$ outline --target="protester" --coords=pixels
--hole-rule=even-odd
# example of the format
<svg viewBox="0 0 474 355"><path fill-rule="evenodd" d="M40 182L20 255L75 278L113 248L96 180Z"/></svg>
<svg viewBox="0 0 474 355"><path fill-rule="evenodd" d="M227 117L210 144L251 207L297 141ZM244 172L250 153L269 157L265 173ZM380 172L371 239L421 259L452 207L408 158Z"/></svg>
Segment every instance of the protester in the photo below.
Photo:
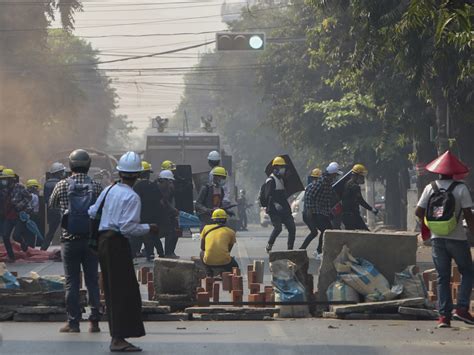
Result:
<svg viewBox="0 0 474 355"><path fill-rule="evenodd" d="M196 213L201 221L202 226L201 229L207 224L211 223L211 217L213 210L223 207L223 202L225 193L224 188L226 182L227 174L225 168L218 166L212 170L213 182L207 184L202 187L195 204Z"/></svg>
<svg viewBox="0 0 474 355"><path fill-rule="evenodd" d="M378 214L378 210L367 203L362 196L360 185L365 184L365 177L368 173L368 171L363 164L355 164L351 171L351 177L345 184L341 200L342 208L342 221L346 230L369 230L366 224L360 214L360 206L372 212L376 215Z"/></svg>
<svg viewBox="0 0 474 355"><path fill-rule="evenodd" d="M39 193L40 186L39 182L35 179L29 179L26 184L27 191L31 194L30 211L31 211L29 217L38 227L40 223L40 217L39 213L40 208L39 197L40 191ZM27 238L27 243L29 247L34 248L38 242L44 242L33 233L32 231L28 230L27 233L28 237Z"/></svg>
<svg viewBox="0 0 474 355"><path fill-rule="evenodd" d="M303 203L303 210L302 214L304 223L309 227L310 233L308 234L300 248L301 249L306 249L312 240L316 238L318 234L318 230L316 222L316 218L315 214L311 210L311 201L309 192L314 188L318 180L322 176L322 172L319 168L314 168L311 172L308 185L305 190L304 198Z"/></svg>
<svg viewBox="0 0 474 355"><path fill-rule="evenodd" d="M217 272L232 271L232 267L239 267L237 262L230 254L234 245L236 242L236 234L234 230L226 226L228 215L223 209L216 209L212 215L212 224L206 225L201 233L201 258L205 266L207 276L214 276Z"/></svg>
<svg viewBox="0 0 474 355"><path fill-rule="evenodd" d="M178 239L177 230L179 226L178 221L179 211L174 206L174 184L175 178L172 171L168 170L162 170L159 175L158 180L158 186L161 195L157 206L156 207L158 211L159 219L158 226L160 230L159 238L165 238L165 258L171 258L176 259L180 257L175 254Z"/></svg>
<svg viewBox="0 0 474 355"><path fill-rule="evenodd" d="M337 198L333 190L332 185L336 179L336 177L343 174L338 163L332 162L327 167L321 177L314 183L308 186L305 193L305 211L312 216L311 218L314 224L319 231L320 235L316 252L316 257L320 259L322 252L322 244L324 231L333 228L331 223L332 213L332 209ZM317 236L317 234L311 233L305 240L302 246L307 247L312 240Z"/></svg>
<svg viewBox="0 0 474 355"><path fill-rule="evenodd" d="M431 231L432 251L432 256L438 275L438 307L439 315L438 328L447 328L451 326L451 319L463 321L468 324L474 325L474 318L469 312L469 307L474 277L473 264L470 247L466 234L463 229L461 215L466 221L470 232L474 234L474 216L471 210L473 203L468 189L465 183L454 180L452 176L466 174L470 170L451 153L448 151L426 166L426 170L439 175L439 179L426 186L418 202L415 213L422 223L426 222ZM451 277L451 261L454 260L461 275L461 284L457 294L456 308L453 313L453 304L450 281Z"/></svg>
<svg viewBox="0 0 474 355"><path fill-rule="evenodd" d="M105 298L111 338L110 351L117 352L133 352L142 350L124 339L128 338L145 336L145 331L141 314L141 297L133 263L129 239L151 233L155 235L158 234L158 226L154 224L140 224L141 204L140 197L133 191L133 187L143 168L138 153L128 152L121 157L117 168L121 181L104 190L97 201L89 210L90 217L95 218L97 214L101 216L99 228L99 234L98 253L103 277Z"/></svg>
<svg viewBox="0 0 474 355"><path fill-rule="evenodd" d="M287 166L286 162L284 158L277 156L272 162L273 171L267 179L265 183L264 194L264 198L266 202L266 211L269 216L274 228L271 234L266 247L266 252L268 253L272 250L274 242L282 231L282 225L285 225L288 231L288 240L287 244L288 250L293 250L296 232L296 228L295 224L288 201L288 195L285 188L284 178Z"/></svg>
<svg viewBox="0 0 474 355"><path fill-rule="evenodd" d="M82 266L85 282L88 292L89 305L91 306L91 314L89 318L89 332L100 332L99 321L101 317L100 310L100 299L98 281L98 259L88 246L90 236L88 210L91 205L95 202L101 191L101 186L90 178L87 174L91 164L91 159L87 151L78 148L69 155L69 164L72 174L69 178L59 181L54 188L49 200L49 209L60 208L62 216L61 250L66 281L66 307L68 318L68 323L59 330L63 333L80 333L80 321L82 316L79 293L80 285L80 271Z"/></svg>
<svg viewBox="0 0 474 355"><path fill-rule="evenodd" d="M247 203L246 195L246 191L242 188L239 193L239 196L236 202L237 202L237 206L239 218L240 222L241 230L246 231L247 231L248 222L247 213L247 209L253 205Z"/></svg>

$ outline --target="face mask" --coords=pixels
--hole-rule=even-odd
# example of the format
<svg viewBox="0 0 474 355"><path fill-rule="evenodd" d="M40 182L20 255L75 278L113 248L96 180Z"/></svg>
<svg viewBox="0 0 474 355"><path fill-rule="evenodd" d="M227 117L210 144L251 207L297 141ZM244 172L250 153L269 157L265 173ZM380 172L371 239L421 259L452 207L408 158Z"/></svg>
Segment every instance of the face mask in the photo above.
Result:
<svg viewBox="0 0 474 355"><path fill-rule="evenodd" d="M219 180L217 184L218 187L224 187L226 183L226 180Z"/></svg>
<svg viewBox="0 0 474 355"><path fill-rule="evenodd" d="M0 180L0 186L3 187L7 187L8 185L8 181L4 179Z"/></svg>
<svg viewBox="0 0 474 355"><path fill-rule="evenodd" d="M278 174L280 175L284 175L286 172L286 168L283 167L278 169Z"/></svg>

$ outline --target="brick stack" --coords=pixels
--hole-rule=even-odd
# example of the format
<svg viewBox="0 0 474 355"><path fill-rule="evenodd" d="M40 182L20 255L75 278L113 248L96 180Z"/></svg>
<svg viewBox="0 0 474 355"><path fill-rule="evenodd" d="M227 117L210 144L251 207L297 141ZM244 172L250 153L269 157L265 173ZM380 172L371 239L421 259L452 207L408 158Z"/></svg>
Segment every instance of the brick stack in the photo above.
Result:
<svg viewBox="0 0 474 355"><path fill-rule="evenodd" d="M273 286L263 286L263 262L255 261L253 265L248 265L248 290L249 288L248 302L255 302L254 307L264 307L264 302L274 302ZM262 302L261 304L258 302Z"/></svg>

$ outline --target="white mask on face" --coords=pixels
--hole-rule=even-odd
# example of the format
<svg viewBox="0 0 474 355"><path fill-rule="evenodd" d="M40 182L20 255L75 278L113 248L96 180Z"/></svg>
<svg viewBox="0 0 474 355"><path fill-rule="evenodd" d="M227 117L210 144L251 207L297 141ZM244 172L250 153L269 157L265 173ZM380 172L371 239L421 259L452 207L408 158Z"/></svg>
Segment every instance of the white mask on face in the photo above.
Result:
<svg viewBox="0 0 474 355"><path fill-rule="evenodd" d="M286 173L286 168L284 167L282 167L278 169L278 174L282 176L283 175Z"/></svg>

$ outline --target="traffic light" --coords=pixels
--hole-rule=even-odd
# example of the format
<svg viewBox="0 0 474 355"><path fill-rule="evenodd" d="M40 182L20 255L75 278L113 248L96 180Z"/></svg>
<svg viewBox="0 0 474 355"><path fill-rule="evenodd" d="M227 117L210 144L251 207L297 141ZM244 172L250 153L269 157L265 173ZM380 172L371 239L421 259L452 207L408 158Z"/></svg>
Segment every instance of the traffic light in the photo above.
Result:
<svg viewBox="0 0 474 355"><path fill-rule="evenodd" d="M264 50L265 44L265 33L241 33L225 32L221 32L216 34L216 45L218 51L257 51Z"/></svg>

